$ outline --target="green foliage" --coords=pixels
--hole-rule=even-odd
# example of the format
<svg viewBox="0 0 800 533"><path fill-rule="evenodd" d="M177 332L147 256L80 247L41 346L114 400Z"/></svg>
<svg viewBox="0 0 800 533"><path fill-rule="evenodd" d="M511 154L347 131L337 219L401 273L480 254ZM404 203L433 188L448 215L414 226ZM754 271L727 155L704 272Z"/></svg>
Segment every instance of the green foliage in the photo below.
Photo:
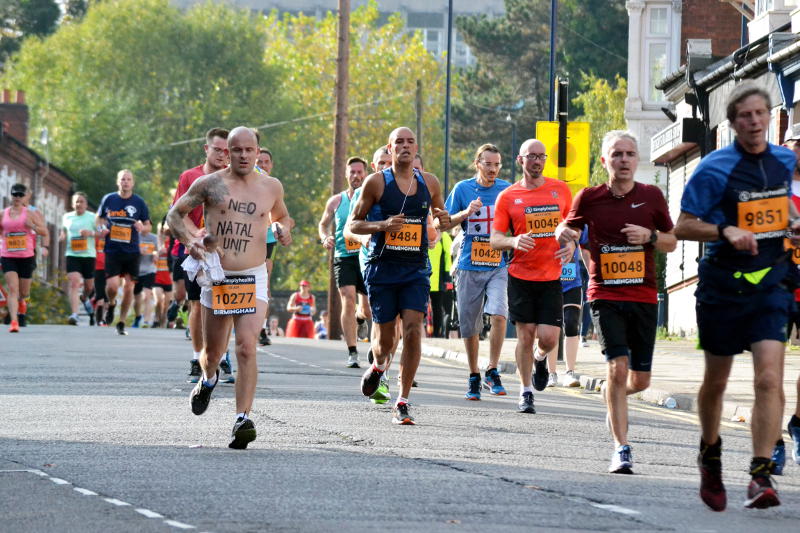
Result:
<svg viewBox="0 0 800 533"><path fill-rule="evenodd" d="M586 111L576 120L589 122L591 126L591 139L590 143L591 165L590 185L607 182L607 175L600 161L600 155L603 136L610 130L625 129L624 107L627 90L626 80L620 76L616 76L615 87L606 80L593 75L588 75L585 79L582 92L572 100Z"/></svg>
<svg viewBox="0 0 800 533"><path fill-rule="evenodd" d="M472 174L466 167L475 148L486 141L499 146L503 154L511 154L511 126L505 119L509 116L518 123L518 143L535 135L536 121L549 119L550 2L546 0L505 0L506 15L502 17L492 18L482 15L459 17L456 22L459 31L477 59L477 66L460 73L456 78L459 96L453 103L453 141L455 145L454 173ZM576 94L576 88L590 86L594 79L610 79L626 70L628 19L623 2L603 1L560 0L559 4L556 49L556 74L570 78L571 93ZM583 112L583 100L573 100L574 109L569 110L571 121ZM511 163L506 159L503 170L510 171ZM525 105L517 111L512 110L520 101Z"/></svg>
<svg viewBox="0 0 800 533"><path fill-rule="evenodd" d="M61 13L57 0L4 0L0 6L0 68L2 68L9 56L19 49L23 40L31 36L44 36L53 32L56 28Z"/></svg>
<svg viewBox="0 0 800 533"><path fill-rule="evenodd" d="M62 274L59 278L54 280L54 284L46 283L34 278L32 282L26 317L29 324L66 324L66 320L70 312L69 302L66 293L59 288L66 285L66 276ZM5 278L0 272L0 283L5 287Z"/></svg>
<svg viewBox="0 0 800 533"><path fill-rule="evenodd" d="M202 138L206 130L213 126L255 125L274 119L287 104L276 88L277 69L266 66L261 58L266 32L249 13L209 3L182 12L165 0L110 0L92 4L82 21L61 26L56 33L44 39L28 39L2 79L4 86L25 89L31 106L31 130L47 127L51 135L50 157L77 179L77 187L87 192L96 204L104 193L115 189L115 173L122 168L130 168L137 179L137 190L149 204L154 221L164 215L171 199L169 192L181 171L203 162L202 139L183 144L172 144L187 139Z"/></svg>
<svg viewBox="0 0 800 533"><path fill-rule="evenodd" d="M317 228L326 200L331 194L331 174L334 95L337 49L337 18L334 12L319 20L303 15L279 17L275 11L264 20L268 39L264 54L266 63L286 73L280 78L281 90L292 95L302 110L299 118L319 116L262 131L275 160L274 174L283 181L291 214L298 224L293 232L294 244L289 248L279 247L273 277L275 286L294 288L301 279L309 279L313 287L325 287L328 279L327 253L319 243ZM375 149L387 144L390 131L403 125L416 129L415 100L416 80L422 80L425 101L421 149L428 170L440 176L443 158L443 138L441 125L444 94L444 82L441 65L425 50L421 38L405 31L401 17L393 16L380 26L377 3L371 2L351 12L350 31L349 135L347 154L361 156L370 162Z"/></svg>

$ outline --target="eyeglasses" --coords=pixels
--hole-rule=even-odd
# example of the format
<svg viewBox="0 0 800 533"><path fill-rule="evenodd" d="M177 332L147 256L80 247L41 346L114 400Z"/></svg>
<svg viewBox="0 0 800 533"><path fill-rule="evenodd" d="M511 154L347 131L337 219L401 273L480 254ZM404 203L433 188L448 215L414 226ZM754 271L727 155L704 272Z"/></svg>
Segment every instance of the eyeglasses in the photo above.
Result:
<svg viewBox="0 0 800 533"><path fill-rule="evenodd" d="M14 192L10 194L13 197L17 197L21 198L25 196L25 193L23 192Z"/></svg>
<svg viewBox="0 0 800 533"><path fill-rule="evenodd" d="M480 164L488 168L499 168L503 165L501 163L487 162L483 161L479 161Z"/></svg>
<svg viewBox="0 0 800 533"><path fill-rule="evenodd" d="M523 156L520 156L530 161L538 160L543 161L547 160L547 155L545 154L527 154Z"/></svg>

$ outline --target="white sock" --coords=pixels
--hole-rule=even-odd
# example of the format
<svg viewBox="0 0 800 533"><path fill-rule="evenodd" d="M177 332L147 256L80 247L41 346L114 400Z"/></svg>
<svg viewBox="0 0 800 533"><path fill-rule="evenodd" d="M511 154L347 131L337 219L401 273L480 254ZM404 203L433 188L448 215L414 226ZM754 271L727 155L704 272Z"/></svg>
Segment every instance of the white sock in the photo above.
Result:
<svg viewBox="0 0 800 533"><path fill-rule="evenodd" d="M525 392L529 392L533 393L534 391L534 390L532 386L523 386L521 391L520 394L520 398Z"/></svg>
<svg viewBox="0 0 800 533"><path fill-rule="evenodd" d="M193 351L193 360L198 360L200 356L201 352L197 351Z"/></svg>
<svg viewBox="0 0 800 533"><path fill-rule="evenodd" d="M377 364L377 362L372 363L374 364L375 368L376 368L381 371L385 371L387 366L388 366L388 362L386 362L382 364Z"/></svg>
<svg viewBox="0 0 800 533"><path fill-rule="evenodd" d="M542 353L537 346L534 350L533 355L536 361L542 361L546 359L548 355L547 353Z"/></svg>
<svg viewBox="0 0 800 533"><path fill-rule="evenodd" d="M246 413L242 412L241 413L237 413L237 420L240 418L245 419L249 418L248 417Z"/></svg>
<svg viewBox="0 0 800 533"><path fill-rule="evenodd" d="M408 399L404 397L398 397L396 401L396 404L403 403L408 403Z"/></svg>
<svg viewBox="0 0 800 533"><path fill-rule="evenodd" d="M214 378L208 378L205 373L205 370L203 373L203 379L204 383L208 386L213 386L217 383L217 379L216 372L213 377Z"/></svg>

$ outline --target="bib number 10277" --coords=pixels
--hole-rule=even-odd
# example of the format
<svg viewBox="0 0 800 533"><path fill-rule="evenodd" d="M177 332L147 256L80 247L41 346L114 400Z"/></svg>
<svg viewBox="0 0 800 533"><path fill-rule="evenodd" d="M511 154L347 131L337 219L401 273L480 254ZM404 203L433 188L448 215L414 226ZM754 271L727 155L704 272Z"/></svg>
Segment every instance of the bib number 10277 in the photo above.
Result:
<svg viewBox="0 0 800 533"><path fill-rule="evenodd" d="M212 311L214 315L232 315L251 314L256 312L255 283L255 276L236 276L232 277L227 277L223 282L215 283L212 289Z"/></svg>

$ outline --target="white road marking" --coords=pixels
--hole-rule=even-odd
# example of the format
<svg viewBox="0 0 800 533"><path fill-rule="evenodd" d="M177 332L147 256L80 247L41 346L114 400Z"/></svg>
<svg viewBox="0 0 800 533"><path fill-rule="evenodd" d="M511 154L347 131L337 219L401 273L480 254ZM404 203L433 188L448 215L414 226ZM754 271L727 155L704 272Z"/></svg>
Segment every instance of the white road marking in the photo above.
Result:
<svg viewBox="0 0 800 533"><path fill-rule="evenodd" d="M619 506L611 504L604 504L592 503L591 505L597 508L603 509L612 512L627 515L637 515L642 514L638 511Z"/></svg>
<svg viewBox="0 0 800 533"><path fill-rule="evenodd" d="M143 508L134 509L137 510L135 511L143 515L148 518L163 518L163 515L160 514Z"/></svg>
<svg viewBox="0 0 800 533"><path fill-rule="evenodd" d="M95 496L99 495L96 492L86 489L78 487L74 487L74 490L79 493L86 496Z"/></svg>
<svg viewBox="0 0 800 533"><path fill-rule="evenodd" d="M71 483L67 481L59 478L50 477L50 480L54 483L58 485L67 485Z"/></svg>
<svg viewBox="0 0 800 533"><path fill-rule="evenodd" d="M175 527L181 529L196 529L196 527L188 524L183 523L173 520L165 520L164 523L173 527Z"/></svg>
<svg viewBox="0 0 800 533"><path fill-rule="evenodd" d="M103 498L106 502L110 503L116 506L129 506L132 505L128 503L114 498Z"/></svg>
<svg viewBox="0 0 800 533"><path fill-rule="evenodd" d="M0 473L14 473L18 472L35 474L44 477L49 477L48 474L36 469L7 469L3 470L0 470Z"/></svg>

